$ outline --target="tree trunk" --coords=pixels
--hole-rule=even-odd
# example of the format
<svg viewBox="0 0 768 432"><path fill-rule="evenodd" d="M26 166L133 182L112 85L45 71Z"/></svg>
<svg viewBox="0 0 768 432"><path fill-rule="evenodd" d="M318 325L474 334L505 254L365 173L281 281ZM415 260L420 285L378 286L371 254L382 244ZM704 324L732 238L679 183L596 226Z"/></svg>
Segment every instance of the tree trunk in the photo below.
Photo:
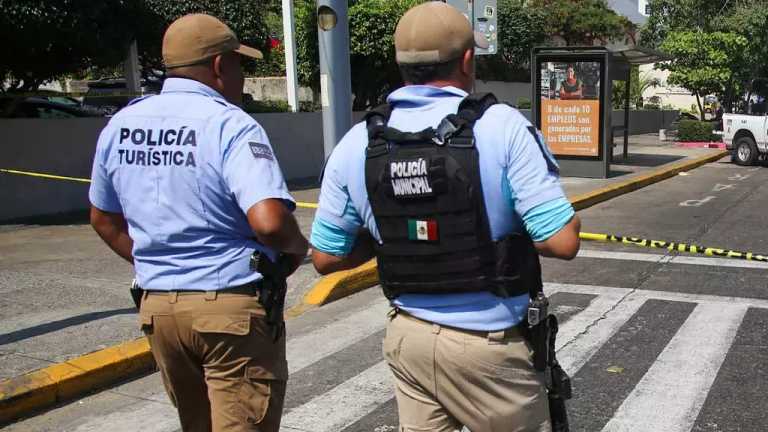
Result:
<svg viewBox="0 0 768 432"><path fill-rule="evenodd" d="M697 103L698 105L700 115L700 119L701 121L705 121L704 114L704 112L699 93L697 91L695 94Z"/></svg>

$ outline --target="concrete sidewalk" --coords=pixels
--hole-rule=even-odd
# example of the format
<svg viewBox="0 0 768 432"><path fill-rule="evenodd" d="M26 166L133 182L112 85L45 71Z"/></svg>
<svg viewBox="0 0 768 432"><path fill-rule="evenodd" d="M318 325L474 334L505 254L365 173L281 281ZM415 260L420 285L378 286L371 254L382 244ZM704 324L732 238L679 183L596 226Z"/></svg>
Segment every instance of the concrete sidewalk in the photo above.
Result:
<svg viewBox="0 0 768 432"><path fill-rule="evenodd" d="M0 365L0 379L12 377L141 336L128 290L133 274L131 266L117 258L100 240L86 222L81 224L34 226L26 225L0 226ZM567 194L571 197L630 179L635 176L659 169L668 164L712 154L714 150L676 147L671 143L659 143L655 136L632 136L630 146L630 155L627 161L616 158L611 177L607 179L562 178ZM290 280L287 306L300 304L303 296L320 277L307 261ZM309 236L314 210L300 208L296 212L302 231ZM297 201L317 202L318 188L293 191Z"/></svg>

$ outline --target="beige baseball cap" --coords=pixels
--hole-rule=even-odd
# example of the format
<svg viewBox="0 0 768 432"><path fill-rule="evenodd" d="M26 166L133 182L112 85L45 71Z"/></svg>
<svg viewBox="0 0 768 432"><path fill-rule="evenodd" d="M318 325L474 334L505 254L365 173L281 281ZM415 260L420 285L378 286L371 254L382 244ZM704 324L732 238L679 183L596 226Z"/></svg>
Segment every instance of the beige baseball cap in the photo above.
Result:
<svg viewBox="0 0 768 432"><path fill-rule="evenodd" d="M481 33L473 32L471 25L467 17L457 9L445 3L438 1L431 1L414 7L407 11L399 21L394 35L396 52L396 61L400 64L433 64L446 62L457 58L473 47L488 48L488 41Z"/></svg>
<svg viewBox="0 0 768 432"><path fill-rule="evenodd" d="M232 30L225 24L215 17L205 14L189 14L178 19L171 24L166 31L163 39L162 52L164 62L167 69L200 63L214 56L228 52L236 52L245 56L260 59L264 57L259 50L241 44Z"/></svg>

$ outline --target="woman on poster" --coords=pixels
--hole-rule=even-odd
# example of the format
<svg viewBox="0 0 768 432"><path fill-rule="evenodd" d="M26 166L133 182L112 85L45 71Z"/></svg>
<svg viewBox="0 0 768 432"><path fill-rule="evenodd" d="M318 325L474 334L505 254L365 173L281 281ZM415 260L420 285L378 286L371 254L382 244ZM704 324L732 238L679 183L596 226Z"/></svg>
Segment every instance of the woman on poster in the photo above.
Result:
<svg viewBox="0 0 768 432"><path fill-rule="evenodd" d="M582 99L583 95L582 94L583 84L581 80L576 77L573 65L568 64L566 71L566 79L561 82L560 89L560 99Z"/></svg>

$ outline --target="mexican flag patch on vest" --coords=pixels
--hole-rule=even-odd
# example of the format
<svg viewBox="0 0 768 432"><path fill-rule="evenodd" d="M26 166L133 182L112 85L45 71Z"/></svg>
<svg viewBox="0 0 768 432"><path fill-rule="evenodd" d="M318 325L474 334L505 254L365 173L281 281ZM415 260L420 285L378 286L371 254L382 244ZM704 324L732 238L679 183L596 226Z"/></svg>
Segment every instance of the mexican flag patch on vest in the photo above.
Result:
<svg viewBox="0 0 768 432"><path fill-rule="evenodd" d="M426 241L438 241L438 231L437 222L434 220L420 220L408 219L408 236L409 240Z"/></svg>

